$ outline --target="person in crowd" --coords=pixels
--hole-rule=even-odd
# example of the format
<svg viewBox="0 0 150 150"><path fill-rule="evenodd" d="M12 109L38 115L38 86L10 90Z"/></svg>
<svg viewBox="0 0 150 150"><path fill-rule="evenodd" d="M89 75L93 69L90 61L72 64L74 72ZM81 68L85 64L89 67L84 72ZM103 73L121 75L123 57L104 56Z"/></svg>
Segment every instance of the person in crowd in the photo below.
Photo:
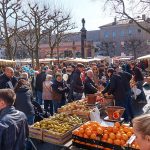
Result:
<svg viewBox="0 0 150 150"><path fill-rule="evenodd" d="M27 119L24 113L17 110L15 108L13 105L15 101L16 96L13 90L9 89L1 89L0 92L0 150L24 150L25 148L26 143L26 139L28 136L28 128Z"/></svg>
<svg viewBox="0 0 150 150"><path fill-rule="evenodd" d="M52 86L51 88L52 82L52 75L48 75L47 73L46 78L46 79L43 83L43 89L42 98L44 101L44 109L47 115L47 113L50 113L51 116L53 116L53 108L52 93Z"/></svg>
<svg viewBox="0 0 150 150"><path fill-rule="evenodd" d="M110 78L110 82L109 83L106 87L102 92L102 94L109 93L107 94L112 94L114 96L115 100L115 105L118 106L124 107L125 97L126 96L125 87L123 86L123 82L121 76L118 74L116 74L114 69L113 68L109 68L107 71L108 77Z"/></svg>
<svg viewBox="0 0 150 150"><path fill-rule="evenodd" d="M71 87L72 85L73 96L74 100L80 100L81 99L83 95L84 89L83 83L81 79L81 74L84 69L85 68L83 64L79 63L78 62L77 67L73 74L72 78Z"/></svg>
<svg viewBox="0 0 150 150"><path fill-rule="evenodd" d="M23 79L28 81L29 77L28 79L28 73L24 72L20 75L20 79Z"/></svg>
<svg viewBox="0 0 150 150"><path fill-rule="evenodd" d="M138 144L140 148L140 150L150 150L150 114L147 114L139 116L135 118L134 118L132 122L133 124L134 133L136 137L136 141Z"/></svg>
<svg viewBox="0 0 150 150"><path fill-rule="evenodd" d="M15 85L17 84L17 80L15 76L14 77L14 72L13 68L9 67L6 67L4 72L1 76L0 74L0 89L11 88L9 89L14 89Z"/></svg>
<svg viewBox="0 0 150 150"><path fill-rule="evenodd" d="M94 74L93 76L93 71L92 70L88 70L87 72L87 76L84 82L84 87L85 95L89 94L93 94L97 93L98 89L98 88L95 84L93 78Z"/></svg>
<svg viewBox="0 0 150 150"><path fill-rule="evenodd" d="M41 106L43 102L42 98L43 84L44 80L45 82L46 76L46 69L44 68L42 68L41 73L39 73L36 77L36 100Z"/></svg>
<svg viewBox="0 0 150 150"><path fill-rule="evenodd" d="M66 101L66 96L65 94L67 93L69 89L68 88L64 82L62 78L62 75L60 74L56 74L56 78L53 83L52 86L52 95L54 108L54 112L56 113L58 108L59 108L64 105L65 105Z"/></svg>
<svg viewBox="0 0 150 150"><path fill-rule="evenodd" d="M94 83L98 86L100 82L99 75L99 70L97 66L95 65L92 67L93 75L94 73L93 77Z"/></svg>
<svg viewBox="0 0 150 150"><path fill-rule="evenodd" d="M16 100L14 105L17 110L24 112L27 118L28 124L31 125L34 123L34 116L35 118L34 114L35 112L34 113L34 108L32 104L32 101L33 97L32 92L30 87L30 83L26 80L24 79L20 79L17 84L14 90L16 94Z"/></svg>
<svg viewBox="0 0 150 150"><path fill-rule="evenodd" d="M132 62L131 65L130 64L133 73L133 77L135 78L133 78L136 83L137 88L141 90L141 94L137 97L138 103L147 103L145 94L143 90L143 88L144 78L142 73L140 69L137 67L136 66L134 62Z"/></svg>
<svg viewBox="0 0 150 150"><path fill-rule="evenodd" d="M124 104L125 110L124 117L126 122L128 122L132 120L134 116L132 105L132 99L131 95L132 96L131 92L130 81L132 79L132 75L131 74L127 72L122 70L122 69L118 67L117 69L116 67L116 72L121 76L123 84L124 85L121 85L125 87L125 89L126 94Z"/></svg>
<svg viewBox="0 0 150 150"><path fill-rule="evenodd" d="M35 96L36 98L36 92L37 94L36 90L37 92L36 87L36 78L39 73L38 71L34 71L34 74L31 81L31 85L34 98Z"/></svg>
<svg viewBox="0 0 150 150"><path fill-rule="evenodd" d="M68 85L70 89L68 95L68 102L72 102L74 100L73 93L73 89L72 84L71 84L73 79L73 75L75 71L75 67L76 69L75 65L70 65L67 69L68 78L67 82L67 86Z"/></svg>

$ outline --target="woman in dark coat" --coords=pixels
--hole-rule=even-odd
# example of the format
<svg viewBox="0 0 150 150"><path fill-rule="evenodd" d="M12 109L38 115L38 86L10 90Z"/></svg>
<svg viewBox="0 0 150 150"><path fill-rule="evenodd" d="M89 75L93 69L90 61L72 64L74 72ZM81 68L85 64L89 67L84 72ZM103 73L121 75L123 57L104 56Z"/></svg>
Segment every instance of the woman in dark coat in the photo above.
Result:
<svg viewBox="0 0 150 150"><path fill-rule="evenodd" d="M66 91L67 93L69 89L68 88L64 82L62 78L62 75L60 74L56 74L56 78L53 83L52 85L53 95L52 93L53 97L52 95L53 99L54 109L55 113L57 113L57 109L64 105L65 105L66 101Z"/></svg>
<svg viewBox="0 0 150 150"><path fill-rule="evenodd" d="M24 112L27 117L28 123L30 125L32 125L34 122L34 108L32 104L32 91L30 89L30 85L28 81L24 79L20 79L17 84L14 90L16 94L16 99L15 104L14 104L16 109L21 111Z"/></svg>

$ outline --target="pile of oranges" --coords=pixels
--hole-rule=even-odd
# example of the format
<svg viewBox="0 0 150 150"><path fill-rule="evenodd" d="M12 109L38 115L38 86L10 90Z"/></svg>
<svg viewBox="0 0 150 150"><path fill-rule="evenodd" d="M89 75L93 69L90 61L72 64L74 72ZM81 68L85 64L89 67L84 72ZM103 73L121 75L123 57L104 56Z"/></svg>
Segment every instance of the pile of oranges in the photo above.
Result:
<svg viewBox="0 0 150 150"><path fill-rule="evenodd" d="M80 137L96 140L100 140L107 143L116 145L121 146L126 146L126 143L131 136L133 135L133 131L132 127L129 127L125 125L121 125L119 122L115 122L113 127L104 127L100 124L99 123L94 121L91 121L86 123L79 128L73 131L73 134ZM134 141L131 146L132 148L139 149L139 147ZM83 142L75 141L81 144L87 144ZM89 146L95 146L90 144Z"/></svg>

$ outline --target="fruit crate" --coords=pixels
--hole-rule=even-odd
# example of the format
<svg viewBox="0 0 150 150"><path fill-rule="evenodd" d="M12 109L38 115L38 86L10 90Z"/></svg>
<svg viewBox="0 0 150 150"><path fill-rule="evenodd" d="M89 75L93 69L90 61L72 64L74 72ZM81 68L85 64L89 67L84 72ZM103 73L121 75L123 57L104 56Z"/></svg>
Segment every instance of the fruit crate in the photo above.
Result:
<svg viewBox="0 0 150 150"><path fill-rule="evenodd" d="M73 139L72 145L77 147L80 148L84 148L90 150L103 150L105 148L109 148L115 150L136 150L138 149L129 148L131 147L126 147L115 145L100 141L96 140L88 139L84 138L74 135L72 135L72 139Z"/></svg>
<svg viewBox="0 0 150 150"><path fill-rule="evenodd" d="M37 128L32 125L33 126L29 126L29 137L40 140L44 139L43 138L43 133L41 128Z"/></svg>
<svg viewBox="0 0 150 150"><path fill-rule="evenodd" d="M43 130L43 141L46 142L54 144L60 144L60 145L65 143L71 139L72 137L72 131L79 127L80 125L73 127L72 129L67 132L63 134L58 134L54 132L53 133L49 133L49 131L47 130Z"/></svg>

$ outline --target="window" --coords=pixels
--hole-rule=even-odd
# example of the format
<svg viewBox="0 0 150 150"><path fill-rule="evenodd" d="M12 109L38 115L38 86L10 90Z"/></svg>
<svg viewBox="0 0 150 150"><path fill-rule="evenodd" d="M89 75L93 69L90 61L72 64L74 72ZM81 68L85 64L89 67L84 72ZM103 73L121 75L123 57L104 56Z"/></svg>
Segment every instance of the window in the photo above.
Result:
<svg viewBox="0 0 150 150"><path fill-rule="evenodd" d="M130 30L129 28L128 33L130 35L133 33L131 28Z"/></svg>
<svg viewBox="0 0 150 150"><path fill-rule="evenodd" d="M125 36L124 35L124 31L121 31L120 34L121 37Z"/></svg>
<svg viewBox="0 0 150 150"><path fill-rule="evenodd" d="M112 34L113 38L117 37L116 36L116 32L114 30Z"/></svg>
<svg viewBox="0 0 150 150"><path fill-rule="evenodd" d="M104 37L107 38L109 37L109 33L108 32L104 32Z"/></svg>

